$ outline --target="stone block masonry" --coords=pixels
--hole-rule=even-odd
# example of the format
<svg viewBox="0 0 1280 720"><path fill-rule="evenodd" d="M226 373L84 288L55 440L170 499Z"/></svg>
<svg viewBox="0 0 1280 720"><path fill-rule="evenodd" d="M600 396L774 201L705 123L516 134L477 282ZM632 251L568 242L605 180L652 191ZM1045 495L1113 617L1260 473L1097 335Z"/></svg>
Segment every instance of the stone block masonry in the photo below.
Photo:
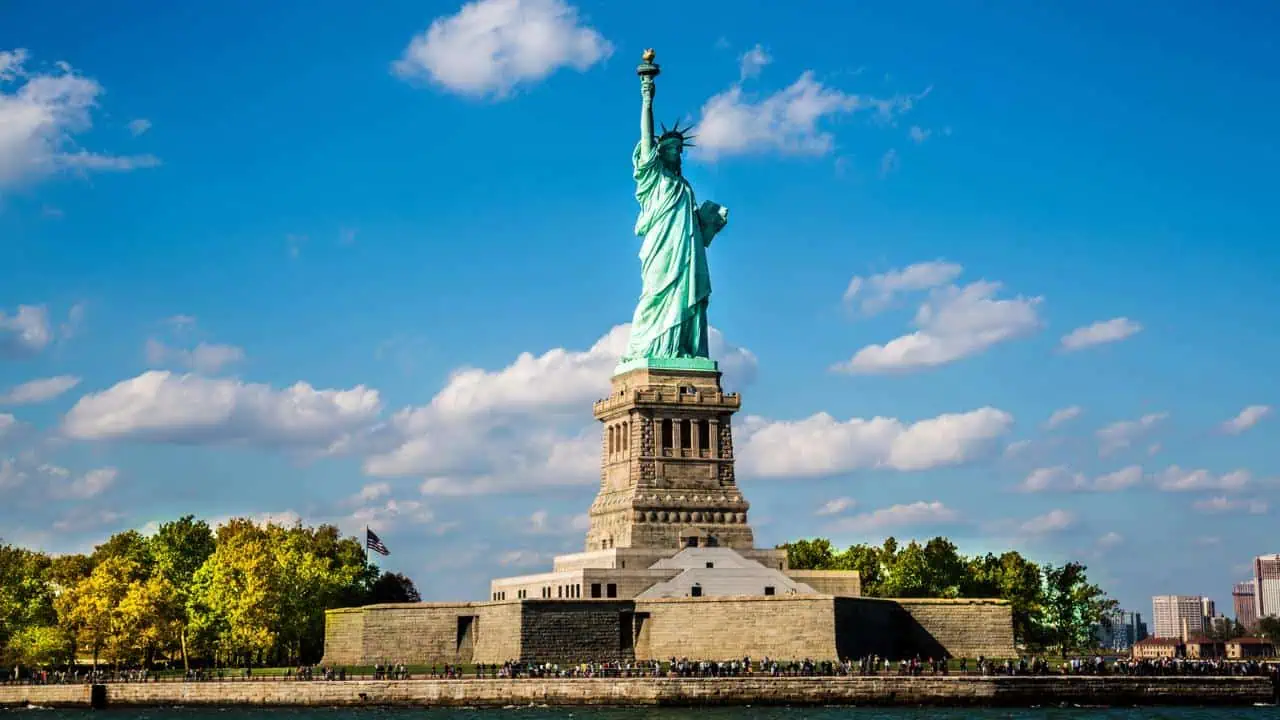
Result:
<svg viewBox="0 0 1280 720"><path fill-rule="evenodd" d="M672 657L685 657L693 659L724 660L748 657L759 659L766 657L781 660L836 659L836 636L832 597L817 595L793 595L768 597L669 598L636 602L637 633L635 656L637 660L665 660Z"/></svg>
<svg viewBox="0 0 1280 720"><path fill-rule="evenodd" d="M884 676L832 678L711 678L448 680L309 682L288 681L123 683L103 685L106 707L151 706L331 706L498 707L511 705L602 706L809 705L988 706L1104 705L1125 706L1178 705L1245 706L1273 702L1272 680L1264 677L982 677L972 676L918 677ZM91 685L0 685L0 707L90 707Z"/></svg>
<svg viewBox="0 0 1280 720"><path fill-rule="evenodd" d="M892 600L811 595L678 598L638 600L530 600L465 603L390 604L327 611L324 664L367 665L382 662L414 664L532 662L566 663L680 657L714 660L769 657L780 660L832 660L877 655L890 658L931 657L1014 657L1010 607L1001 600Z"/></svg>

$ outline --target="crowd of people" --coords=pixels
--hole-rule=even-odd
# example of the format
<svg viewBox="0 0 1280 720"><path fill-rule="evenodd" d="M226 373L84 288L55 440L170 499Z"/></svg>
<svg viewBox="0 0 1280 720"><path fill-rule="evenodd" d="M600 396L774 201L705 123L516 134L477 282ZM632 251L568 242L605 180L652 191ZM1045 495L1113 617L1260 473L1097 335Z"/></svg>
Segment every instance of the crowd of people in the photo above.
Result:
<svg viewBox="0 0 1280 720"><path fill-rule="evenodd" d="M414 675L405 663L378 663L360 673L334 666L297 666L282 673L254 675L253 669L200 668L178 673L155 673L145 668L122 669L73 667L53 670L0 669L0 681L46 684L176 681L196 682L257 679L310 681L314 680L337 681L352 679L396 680L427 679L584 678L646 678L815 677L961 675L998 676L1043 675L1192 676L1273 676L1280 684L1280 661L1205 659L1107 659L1100 656L1071 658L1055 664L1043 657L992 660L981 656L975 660L920 657L895 660L873 655L841 661L780 661L769 658L714 661L672 657L665 661L620 661L567 664L510 661L500 664L437 664L422 668Z"/></svg>

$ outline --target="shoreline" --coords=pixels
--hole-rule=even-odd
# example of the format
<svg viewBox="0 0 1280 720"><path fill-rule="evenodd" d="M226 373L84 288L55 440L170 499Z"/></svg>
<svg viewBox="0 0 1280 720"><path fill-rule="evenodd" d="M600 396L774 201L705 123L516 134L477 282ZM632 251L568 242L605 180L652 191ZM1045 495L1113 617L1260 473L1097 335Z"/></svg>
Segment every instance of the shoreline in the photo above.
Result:
<svg viewBox="0 0 1280 720"><path fill-rule="evenodd" d="M0 707L151 707L185 705L218 706L305 707L401 706L418 707L597 706L705 706L709 705L988 706L1021 707L1073 705L1128 706L1245 706L1275 703L1277 690L1271 678L1256 676L933 676L852 677L830 678L617 678L440 680L252 681L171 682L0 686Z"/></svg>

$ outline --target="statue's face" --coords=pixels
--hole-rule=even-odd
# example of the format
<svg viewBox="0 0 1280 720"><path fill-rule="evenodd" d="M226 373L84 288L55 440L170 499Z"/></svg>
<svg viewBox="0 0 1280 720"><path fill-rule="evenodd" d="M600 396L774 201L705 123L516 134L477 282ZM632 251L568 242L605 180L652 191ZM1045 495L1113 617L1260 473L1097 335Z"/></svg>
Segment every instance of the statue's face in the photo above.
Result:
<svg viewBox="0 0 1280 720"><path fill-rule="evenodd" d="M659 148L659 155L662 161L667 165L675 168L679 168L681 161L681 145L677 142L670 142L662 144Z"/></svg>

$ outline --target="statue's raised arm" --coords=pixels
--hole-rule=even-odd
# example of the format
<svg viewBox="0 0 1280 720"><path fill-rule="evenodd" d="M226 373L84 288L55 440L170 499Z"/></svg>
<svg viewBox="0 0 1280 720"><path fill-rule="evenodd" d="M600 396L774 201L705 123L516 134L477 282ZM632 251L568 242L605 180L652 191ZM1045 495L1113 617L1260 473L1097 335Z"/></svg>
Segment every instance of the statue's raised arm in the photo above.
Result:
<svg viewBox="0 0 1280 720"><path fill-rule="evenodd" d="M660 72L659 66L654 63L655 53L653 49L646 49L642 56L642 62L637 68L637 74L641 76L642 108L640 134L640 144L643 153L648 154L651 150L655 135L652 104L656 88L654 79Z"/></svg>

